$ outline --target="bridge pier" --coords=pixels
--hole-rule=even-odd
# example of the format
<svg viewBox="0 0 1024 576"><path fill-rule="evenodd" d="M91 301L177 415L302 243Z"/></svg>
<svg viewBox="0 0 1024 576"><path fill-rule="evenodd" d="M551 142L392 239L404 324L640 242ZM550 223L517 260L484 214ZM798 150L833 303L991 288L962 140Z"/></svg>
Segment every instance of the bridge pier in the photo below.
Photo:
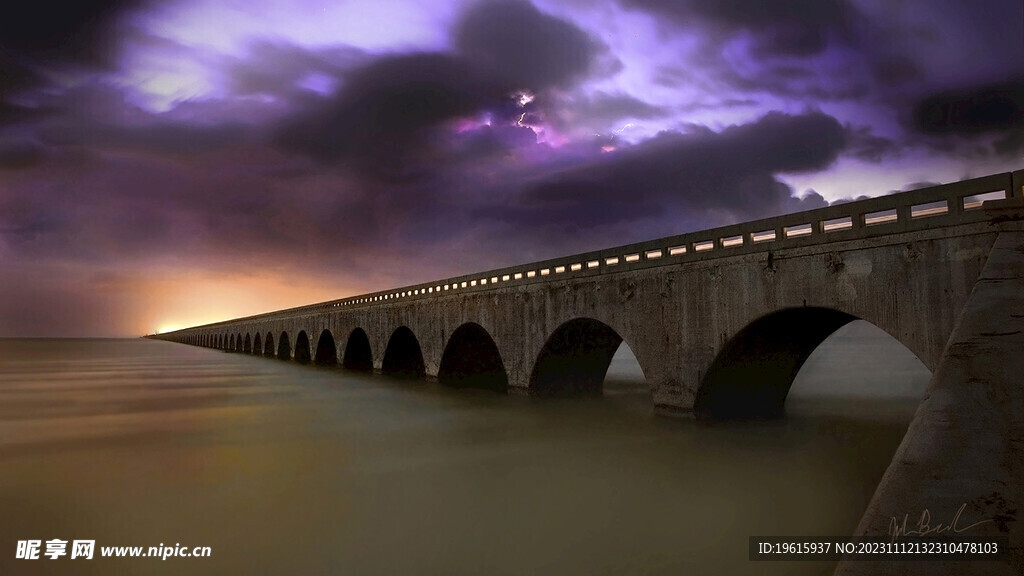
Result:
<svg viewBox="0 0 1024 576"><path fill-rule="evenodd" d="M965 509L957 526L963 528L981 522L968 530L929 535L928 540L944 538L954 543L976 538L1009 547L1000 561L951 562L888 561L884 562L843 562L837 567L836 576L962 574L1018 575L1024 573L1024 529L1019 520L1024 511L1024 345L1024 230L1002 230L961 314L926 395L854 535L862 537L892 537L894 521L898 525L907 515L911 530L917 529L923 511L928 511L932 519L928 526L951 525L959 508ZM1024 205L1009 214L1021 220Z"/></svg>

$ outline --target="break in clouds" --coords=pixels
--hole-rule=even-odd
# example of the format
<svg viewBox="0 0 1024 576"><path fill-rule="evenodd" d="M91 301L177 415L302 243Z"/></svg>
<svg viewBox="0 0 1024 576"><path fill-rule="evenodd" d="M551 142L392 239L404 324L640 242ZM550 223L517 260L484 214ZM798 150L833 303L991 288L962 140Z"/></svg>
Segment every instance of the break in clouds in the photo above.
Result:
<svg viewBox="0 0 1024 576"><path fill-rule="evenodd" d="M608 0L601 2L458 1L430 10L415 3L385 15L374 3L278 3L86 2L58 12L45 1L27 6L23 20L0 23L0 255L8 278L0 298L0 334L78 335L150 332L162 311L147 303L146 291L173 292L174 279L211 287L201 304L209 314L238 315L826 205L851 194L880 194L922 181L943 181L1020 167L1024 158L1024 44L1021 7L1009 0L981 9L966 1L935 8L913 0L893 5L862 1L803 2ZM166 299L186 323L210 320ZM884 189L858 189L861 180L889 182ZM225 285L246 293L242 309Z"/></svg>

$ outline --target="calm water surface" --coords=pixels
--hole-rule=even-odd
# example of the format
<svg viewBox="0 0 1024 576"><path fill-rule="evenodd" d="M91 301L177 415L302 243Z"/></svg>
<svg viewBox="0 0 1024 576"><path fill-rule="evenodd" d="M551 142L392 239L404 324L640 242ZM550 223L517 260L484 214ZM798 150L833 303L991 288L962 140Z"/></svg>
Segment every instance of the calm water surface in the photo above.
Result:
<svg viewBox="0 0 1024 576"><path fill-rule="evenodd" d="M904 433L930 375L911 354L867 325L853 324L826 342L808 361L794 385L784 421L714 425L656 417L632 356L624 346L612 364L603 399L544 401L446 389L431 383L411 383L149 340L0 340L0 574L352 574L496 575L711 574L831 574L833 563L749 563L746 555L749 535L845 535L853 530ZM211 546L212 558L14 560L17 540L94 539L100 546Z"/></svg>

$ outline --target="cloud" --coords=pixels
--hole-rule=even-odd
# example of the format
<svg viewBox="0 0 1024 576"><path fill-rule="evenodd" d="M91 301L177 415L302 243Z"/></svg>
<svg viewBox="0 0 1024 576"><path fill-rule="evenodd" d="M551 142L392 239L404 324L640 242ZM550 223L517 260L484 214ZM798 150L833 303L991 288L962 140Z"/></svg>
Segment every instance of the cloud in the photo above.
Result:
<svg viewBox="0 0 1024 576"><path fill-rule="evenodd" d="M45 155L45 150L39 145L29 140L23 139L0 139L0 170L14 170L27 168L36 165L42 160Z"/></svg>
<svg viewBox="0 0 1024 576"><path fill-rule="evenodd" d="M451 136L446 145L452 156L447 160L453 164L464 162L479 162L486 159L492 159L496 156L503 156L511 154L517 150L537 145L537 135L531 128L509 124L495 124L482 126L473 130Z"/></svg>
<svg viewBox="0 0 1024 576"><path fill-rule="evenodd" d="M19 90L45 82L45 75L40 73L40 69L67 66L82 68L107 68L111 66L116 52L116 32L120 18L124 13L141 7L146 3L142 0L83 0L69 3L49 0L20 3L17 11L0 20L0 99Z"/></svg>
<svg viewBox="0 0 1024 576"><path fill-rule="evenodd" d="M1010 81L970 87L931 95L918 102L914 107L914 124L917 129L927 134L953 134L966 135L990 132L1024 129L1024 76Z"/></svg>
<svg viewBox="0 0 1024 576"><path fill-rule="evenodd" d="M625 6L648 12L656 17L669 47L675 38L686 36L688 42L677 46L681 56L676 62L664 61L659 64L656 81L662 85L680 90L697 89L708 98L724 97L735 100L764 100L763 95L770 95L782 101L796 100L804 103L864 100L881 89L872 72L873 62L887 57L863 46L888 45L890 37L864 18L844 0L796 1L726 0L722 2L699 0L618 0ZM894 70L896 62L889 66L877 65L879 73Z"/></svg>
<svg viewBox="0 0 1024 576"><path fill-rule="evenodd" d="M540 176L528 183L514 201L479 209L479 214L494 221L522 226L555 226L562 235L566 224L580 230L642 220L655 221L656 227L644 226L644 235L679 233L682 226L699 227L745 220L827 205L820 195L812 194L804 198L795 197L791 188L774 177L778 174L821 170L831 165L848 144L848 131L835 118L819 112L791 115L773 112L750 124L733 126L716 133L706 129L690 133L666 132L644 142L569 168Z"/></svg>
<svg viewBox="0 0 1024 576"><path fill-rule="evenodd" d="M919 99L912 105L909 126L915 133L926 137L926 141L935 149L943 151L960 150L972 156L996 156L1011 157L1024 150L1024 77L1018 77L1006 81L975 85L957 89L938 92Z"/></svg>
<svg viewBox="0 0 1024 576"><path fill-rule="evenodd" d="M558 98L551 107L553 119L561 129L594 132L602 132L621 127L616 125L620 121L628 119L647 120L668 116L671 111L668 107L654 105L627 94L619 92L607 92L599 90L589 94L580 93Z"/></svg>
<svg viewBox="0 0 1024 576"><path fill-rule="evenodd" d="M79 122L56 125L40 130L40 140L51 146L73 146L84 145L111 150L123 150L172 155L201 153L243 143L253 131L248 126L241 124L228 124L209 126L191 126L157 119L151 123L141 126L125 126L94 124Z"/></svg>
<svg viewBox="0 0 1024 576"><path fill-rule="evenodd" d="M495 75L497 79L513 89L523 89L538 91L551 87L566 87L587 74L600 54L607 50L575 24L544 14L526 0L498 0L482 2L468 9L453 31L453 42L457 50L479 69Z"/></svg>
<svg viewBox="0 0 1024 576"><path fill-rule="evenodd" d="M927 96L936 61L952 51L916 37L913 45L942 53L930 61L888 42L893 31L862 18L847 0L760 3L753 0L613 0L655 14L658 24L611 6L576 14L576 23L544 13L527 1L476 2L454 18L450 7L431 15L433 46L448 44L444 52L369 49L262 38L224 53L160 27L119 36L125 70L75 75L57 90L39 90L52 74L78 65L101 70L112 54L109 32L136 3L122 2L79 40L98 56L77 56L43 42L7 53L28 92L0 92L0 259L31 270L62 270L71 265L145 276L151 268L224 273L242 285L244 270L259 270L281 280L322 274L331 291L373 289L826 205L813 190L798 196L786 179L826 191L816 177L790 176L830 169L838 156L881 164L920 142L967 142L977 134L998 151L1021 148L1020 101L1007 83L997 85L995 107L971 90ZM7 288L7 315L32 299L33 286ZM909 119L915 101L929 122L889 125L901 105ZM37 314L74 291L61 289L23 308ZM93 288L85 272L68 273L60 282ZM619 76L608 76L620 56L632 67ZM146 288L128 281L117 293L140 295ZM639 30L665 32L664 38L627 38ZM164 98L158 112L145 108L153 93ZM925 153L919 148L903 152L907 165ZM518 89L536 96L530 104L512 97ZM579 22L608 27L597 37ZM638 126L621 136L614 131L628 122ZM176 81L203 89L175 91ZM656 137L627 143L669 125ZM229 294L209 308L218 315ZM827 113L806 110L826 101ZM80 296L82 306L104 307ZM583 4L559 7L571 13Z"/></svg>
<svg viewBox="0 0 1024 576"><path fill-rule="evenodd" d="M339 83L346 72L368 61L369 57L360 49L348 46L339 46L314 50L281 41L258 40L250 43L245 57L234 60L227 67L228 91L237 96L266 95L293 99L296 92L317 92L327 96L336 89L335 83ZM309 81L318 79L322 86L317 86Z"/></svg>
<svg viewBox="0 0 1024 576"><path fill-rule="evenodd" d="M501 98L503 91L481 76L463 59L439 52L383 57L347 75L342 89L336 97L288 119L278 131L277 140L284 148L307 155L322 162L345 161L356 168L383 178L406 178L419 172L414 155L427 151L429 130L448 119L473 113Z"/></svg>
<svg viewBox="0 0 1024 576"><path fill-rule="evenodd" d="M323 163L344 165L379 179L396 181L424 179L439 161L431 148L438 136L434 130L444 122L489 110L501 120L521 112L512 110L512 93L517 90L540 91L571 86L591 72L599 56L607 49L572 23L544 14L527 1L512 0L480 3L468 9L451 31L455 53L418 53L385 55L340 75L340 88L334 96L312 104L283 122L277 132L276 142L286 149L309 156ZM306 56L300 56L303 70L311 67ZM261 84L251 78L245 85Z"/></svg>
<svg viewBox="0 0 1024 576"><path fill-rule="evenodd" d="M849 35L848 24L858 16L847 0L803 0L781 1L749 0L622 0L623 4L666 17L682 25L689 25L700 21L719 28L722 34L733 34L741 30L752 34L755 40L755 54L800 57L813 56L825 51L831 41Z"/></svg>
<svg viewBox="0 0 1024 576"><path fill-rule="evenodd" d="M35 163L47 154L63 157L60 152L78 148L84 152L101 150L176 156L202 153L250 143L261 140L263 131L252 123L239 120L224 112L225 103L217 100L184 103L164 113L153 113L128 102L122 90L94 80L57 94L41 97L39 107L4 137L0 137L0 166L26 166Z"/></svg>
<svg viewBox="0 0 1024 576"><path fill-rule="evenodd" d="M881 163L888 159L894 158L901 155L900 147L891 139L875 135L869 126L861 126L856 128L848 127L847 132L849 139L848 153L855 157L868 162Z"/></svg>

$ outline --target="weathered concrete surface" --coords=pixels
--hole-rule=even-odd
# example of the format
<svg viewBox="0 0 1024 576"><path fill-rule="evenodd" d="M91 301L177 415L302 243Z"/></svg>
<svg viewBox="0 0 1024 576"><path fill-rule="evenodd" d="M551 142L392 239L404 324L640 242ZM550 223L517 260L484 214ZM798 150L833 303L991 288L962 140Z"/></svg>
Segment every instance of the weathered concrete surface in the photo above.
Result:
<svg viewBox="0 0 1024 576"><path fill-rule="evenodd" d="M917 528L923 510L930 511L930 527L952 523L961 506L967 504L956 527L964 528L978 521L984 522L960 534L944 534L949 540L960 541L968 537L1008 542L1008 555L998 562L844 562L837 568L836 576L932 574L965 574L1024 575L1024 528L1019 520L1024 502L1024 231L1001 232L966 304L933 379L928 392L855 534L866 537L889 536L894 517L900 522L909 513L911 530Z"/></svg>

